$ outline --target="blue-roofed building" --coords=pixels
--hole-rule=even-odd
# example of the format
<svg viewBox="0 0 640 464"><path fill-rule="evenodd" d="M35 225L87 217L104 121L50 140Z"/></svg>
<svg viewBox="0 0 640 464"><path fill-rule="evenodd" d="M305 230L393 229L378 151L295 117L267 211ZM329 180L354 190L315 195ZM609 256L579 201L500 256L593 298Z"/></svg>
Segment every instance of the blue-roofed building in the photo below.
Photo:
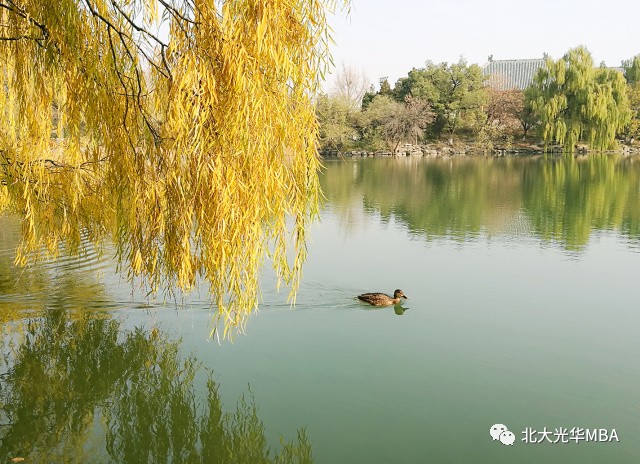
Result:
<svg viewBox="0 0 640 464"><path fill-rule="evenodd" d="M487 76L486 85L490 88L496 90L524 90L531 84L536 73L539 68L543 67L545 62L544 58L532 59L493 60L491 56L488 61L482 68L483 74Z"/></svg>
<svg viewBox="0 0 640 464"><path fill-rule="evenodd" d="M619 72L624 75L625 73L625 68L623 67L607 67L607 69L613 70Z"/></svg>
<svg viewBox="0 0 640 464"><path fill-rule="evenodd" d="M493 60L491 55L486 63L482 68L483 75L487 76L485 83L486 86L494 90L525 90L533 81L535 75L539 68L543 67L545 63L545 58L529 59ZM624 67L607 67L607 68L624 74Z"/></svg>

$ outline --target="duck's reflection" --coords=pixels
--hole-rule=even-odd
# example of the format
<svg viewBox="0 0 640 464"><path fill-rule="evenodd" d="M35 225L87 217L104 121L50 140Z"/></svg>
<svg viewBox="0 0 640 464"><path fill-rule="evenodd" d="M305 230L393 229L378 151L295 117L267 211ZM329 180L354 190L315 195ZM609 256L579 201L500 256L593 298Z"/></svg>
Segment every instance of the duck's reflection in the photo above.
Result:
<svg viewBox="0 0 640 464"><path fill-rule="evenodd" d="M400 316L405 314L404 313L410 308L405 308L398 304L394 306L394 310L395 314Z"/></svg>

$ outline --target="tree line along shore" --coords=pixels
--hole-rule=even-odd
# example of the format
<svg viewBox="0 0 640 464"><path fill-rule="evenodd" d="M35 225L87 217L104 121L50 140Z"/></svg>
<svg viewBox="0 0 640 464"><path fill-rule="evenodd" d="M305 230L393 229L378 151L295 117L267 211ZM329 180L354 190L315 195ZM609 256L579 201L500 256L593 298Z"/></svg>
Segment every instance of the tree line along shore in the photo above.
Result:
<svg viewBox="0 0 640 464"><path fill-rule="evenodd" d="M543 153L581 153L611 151L637 153L640 149L637 141L640 137L640 55L624 61L621 68L607 68L603 64L596 66L587 47L581 46L570 50L558 61L546 56L527 87L522 89L497 84L495 76L484 76L480 66L468 63L463 59L454 64L426 62L426 67L412 70L392 87L386 79L381 80L379 89L367 88L366 79L345 65L338 73L333 92L319 94L316 100L316 112L319 123L319 149L322 156L341 155L369 156L382 155L410 155L425 156L530 154Z"/></svg>

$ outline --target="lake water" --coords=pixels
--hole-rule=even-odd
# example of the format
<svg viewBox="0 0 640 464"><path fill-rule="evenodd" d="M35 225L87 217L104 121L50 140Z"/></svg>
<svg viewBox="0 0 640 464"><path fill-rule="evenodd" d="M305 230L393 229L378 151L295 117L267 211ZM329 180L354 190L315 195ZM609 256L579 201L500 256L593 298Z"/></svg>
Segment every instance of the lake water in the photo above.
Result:
<svg viewBox="0 0 640 464"><path fill-rule="evenodd" d="M220 343L208 338L211 315L205 293L196 291L177 304L149 301L117 274L113 260L92 253L17 270L12 264L20 226L14 218L0 218L0 318L4 353L0 362L0 460L23 456L32 462L265 462L267 446L284 462L340 463L539 463L636 463L640 454L640 336L640 293L637 286L640 267L640 159L613 155L577 159L544 157L428 160L419 158L326 160L321 180L326 198L320 220L309 233L308 258L295 309L286 304L286 292L276 293L274 277L266 270L262 278L263 304L249 321L245 334ZM353 299L357 294L370 291L392 292L399 287L410 297L399 306L375 309ZM504 424L516 439L512 447L490 437L493 424ZM524 443L525 433L544 443ZM584 439L596 428L598 441Z"/></svg>

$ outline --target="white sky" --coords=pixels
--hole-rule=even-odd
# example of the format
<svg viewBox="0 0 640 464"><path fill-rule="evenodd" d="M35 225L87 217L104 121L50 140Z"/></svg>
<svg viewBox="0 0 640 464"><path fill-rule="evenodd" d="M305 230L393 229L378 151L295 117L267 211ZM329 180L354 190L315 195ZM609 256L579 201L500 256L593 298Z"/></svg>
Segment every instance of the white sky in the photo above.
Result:
<svg viewBox="0 0 640 464"><path fill-rule="evenodd" d="M331 50L337 68L342 63L363 72L376 86L380 77L388 76L391 86L413 68L424 67L425 61L456 63L462 55L469 63L484 64L490 54L495 59L540 58L545 51L553 58L560 58L569 48L586 44L596 64L605 61L608 66L620 66L621 61L640 53L640 0L374 0L352 0L351 14L338 13L331 20L336 45ZM330 76L325 84L325 90L330 90L334 78Z"/></svg>

